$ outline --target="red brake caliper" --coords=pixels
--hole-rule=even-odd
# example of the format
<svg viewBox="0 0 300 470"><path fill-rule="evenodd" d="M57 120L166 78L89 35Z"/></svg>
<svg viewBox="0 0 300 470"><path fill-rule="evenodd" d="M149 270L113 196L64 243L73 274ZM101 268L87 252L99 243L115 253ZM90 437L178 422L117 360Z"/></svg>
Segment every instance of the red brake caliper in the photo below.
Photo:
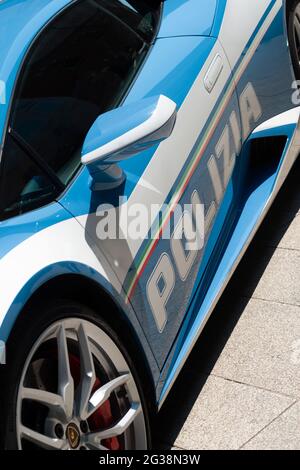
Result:
<svg viewBox="0 0 300 470"><path fill-rule="evenodd" d="M113 424L114 420L111 408L111 404L109 399L94 413L92 414L88 420L89 427L92 432L96 432L102 429L107 429ZM79 358L73 355L70 355L70 365L71 373L74 379L75 387L79 384L80 380L80 362ZM113 437L102 441L102 444L110 450L122 450L120 441L118 437ZM102 386L99 378L96 378L95 384L93 388L92 393L93 393Z"/></svg>

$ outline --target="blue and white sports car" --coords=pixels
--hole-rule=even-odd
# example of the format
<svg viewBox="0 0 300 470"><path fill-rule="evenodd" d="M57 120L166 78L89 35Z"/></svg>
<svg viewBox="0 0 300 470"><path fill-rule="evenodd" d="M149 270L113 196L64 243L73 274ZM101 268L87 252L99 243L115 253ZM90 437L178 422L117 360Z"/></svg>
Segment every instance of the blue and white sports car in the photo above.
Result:
<svg viewBox="0 0 300 470"><path fill-rule="evenodd" d="M0 131L1 135L0 198L0 363L0 446L5 449L145 449L151 447L150 421L161 406L227 284L300 152L298 79L300 75L300 0L8 0L0 2Z"/></svg>

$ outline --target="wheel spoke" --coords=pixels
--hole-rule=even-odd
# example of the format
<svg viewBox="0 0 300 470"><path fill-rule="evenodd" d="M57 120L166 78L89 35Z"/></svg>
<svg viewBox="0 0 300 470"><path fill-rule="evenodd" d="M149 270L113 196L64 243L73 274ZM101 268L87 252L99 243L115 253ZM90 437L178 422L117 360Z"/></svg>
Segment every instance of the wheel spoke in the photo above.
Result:
<svg viewBox="0 0 300 470"><path fill-rule="evenodd" d="M125 374L116 378L104 385L95 392L90 399L88 405L88 411L87 416L89 417L109 398L113 391L114 391L121 386L127 383L131 378L131 374Z"/></svg>
<svg viewBox="0 0 300 470"><path fill-rule="evenodd" d="M142 410L140 403L133 403L131 407L121 420L117 424L112 427L102 431L94 433L90 433L86 436L87 442L94 445L99 446L102 440L107 439L114 437L119 436L124 433L133 422Z"/></svg>
<svg viewBox="0 0 300 470"><path fill-rule="evenodd" d="M109 451L110 449L100 444L96 444L91 442L87 442L86 441L85 446L87 449L88 450L96 450Z"/></svg>
<svg viewBox="0 0 300 470"><path fill-rule="evenodd" d="M42 404L47 406L50 410L65 416L65 408L63 399L60 395L51 393L43 390L23 387L22 392L22 399L34 401Z"/></svg>
<svg viewBox="0 0 300 470"><path fill-rule="evenodd" d="M81 376L78 391L78 400L76 400L78 404L78 413L81 419L84 420L87 418L88 405L95 382L96 378L93 359L92 354L90 348L89 341L82 323L78 330L78 337L80 352Z"/></svg>
<svg viewBox="0 0 300 470"><path fill-rule="evenodd" d="M64 325L62 324L59 329L57 338L58 342L58 390L63 399L67 418L71 418L73 414L74 400L74 382L71 374L66 335Z"/></svg>
<svg viewBox="0 0 300 470"><path fill-rule="evenodd" d="M300 45L300 8L298 12L298 9L297 9L295 13L294 20L294 24L295 32L297 36L299 43Z"/></svg>
<svg viewBox="0 0 300 470"><path fill-rule="evenodd" d="M30 429L22 425L21 430L21 436L22 438L35 444L44 449L53 450L61 450L66 446L66 442L63 440L58 439L49 437L37 432Z"/></svg>
<svg viewBox="0 0 300 470"><path fill-rule="evenodd" d="M50 324L35 341L31 351L26 359L17 398L16 433L18 448L29 448L30 444L38 449L53 450L73 450L74 445L75 427L80 435L78 449L109 451L111 447L117 447L117 442L126 449L143 448L147 445L147 439L143 409L136 383L126 359L116 343L103 329L83 318L67 316ZM75 426L73 435L71 425ZM41 412L37 412L41 406Z"/></svg>

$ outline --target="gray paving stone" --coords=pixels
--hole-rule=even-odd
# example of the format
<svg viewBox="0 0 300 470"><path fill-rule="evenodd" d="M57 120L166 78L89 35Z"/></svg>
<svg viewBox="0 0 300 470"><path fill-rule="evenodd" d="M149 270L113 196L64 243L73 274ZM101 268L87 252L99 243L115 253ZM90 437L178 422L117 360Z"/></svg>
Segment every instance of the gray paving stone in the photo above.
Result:
<svg viewBox="0 0 300 470"><path fill-rule="evenodd" d="M277 247L295 250L300 250L300 215L299 212L287 229L285 233L280 241Z"/></svg>
<svg viewBox="0 0 300 470"><path fill-rule="evenodd" d="M300 450L300 403L297 402L249 442L242 449L253 450Z"/></svg>
<svg viewBox="0 0 300 470"><path fill-rule="evenodd" d="M299 157L293 169L287 179L274 203L274 210L278 210L288 211L296 213L300 208L300 189L299 185L300 175L300 159Z"/></svg>
<svg viewBox="0 0 300 470"><path fill-rule="evenodd" d="M248 303L216 363L212 371L213 374L259 387L300 398L300 307L258 300L252 298Z"/></svg>
<svg viewBox="0 0 300 470"><path fill-rule="evenodd" d="M295 251L282 249L278 249L272 253L267 247L263 252L256 252L256 257L251 260L248 254L249 268L253 272L256 264L258 268L257 278L251 278L247 280L247 272L243 272L243 283L241 283L241 287L243 294L249 297L254 297L262 299L296 305L300 305L300 251ZM251 252L255 254L254 249Z"/></svg>
<svg viewBox="0 0 300 470"><path fill-rule="evenodd" d="M293 399L241 384L214 377L209 377L194 405L173 446L188 449L237 449L262 429L293 403Z"/></svg>
<svg viewBox="0 0 300 470"><path fill-rule="evenodd" d="M290 212L280 211L268 218L257 238L257 242L267 246L284 248L294 250L300 250L300 213L295 214Z"/></svg>

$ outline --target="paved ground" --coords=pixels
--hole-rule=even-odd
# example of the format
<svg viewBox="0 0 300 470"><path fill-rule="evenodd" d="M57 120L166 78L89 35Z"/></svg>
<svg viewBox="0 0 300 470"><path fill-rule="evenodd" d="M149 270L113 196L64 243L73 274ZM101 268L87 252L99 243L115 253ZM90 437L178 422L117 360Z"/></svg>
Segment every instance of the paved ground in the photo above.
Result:
<svg viewBox="0 0 300 470"><path fill-rule="evenodd" d="M158 447L187 449L300 449L300 184L300 160L291 173L272 210L259 232L206 327L199 341L160 414L156 434Z"/></svg>

